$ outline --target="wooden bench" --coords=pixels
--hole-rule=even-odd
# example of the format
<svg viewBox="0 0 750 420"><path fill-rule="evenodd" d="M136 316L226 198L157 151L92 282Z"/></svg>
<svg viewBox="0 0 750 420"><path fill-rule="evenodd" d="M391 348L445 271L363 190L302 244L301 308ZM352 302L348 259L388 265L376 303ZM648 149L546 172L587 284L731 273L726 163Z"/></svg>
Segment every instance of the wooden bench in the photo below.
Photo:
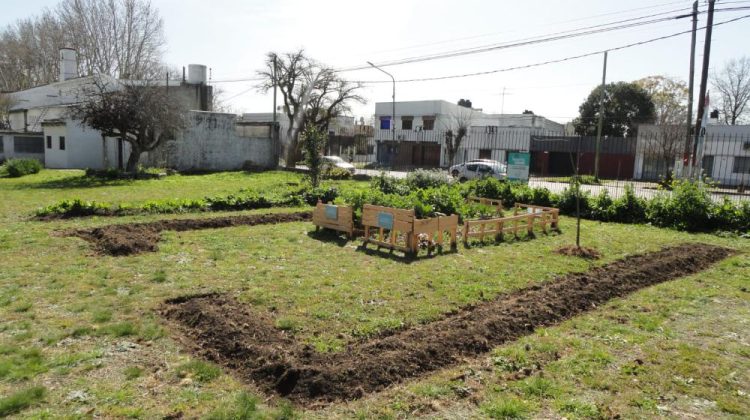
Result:
<svg viewBox="0 0 750 420"><path fill-rule="evenodd" d="M330 204L324 204L319 200L313 212L313 216L312 220L316 227L316 232L320 227L324 228L347 233L350 238L354 236L353 208L350 206L341 206Z"/></svg>

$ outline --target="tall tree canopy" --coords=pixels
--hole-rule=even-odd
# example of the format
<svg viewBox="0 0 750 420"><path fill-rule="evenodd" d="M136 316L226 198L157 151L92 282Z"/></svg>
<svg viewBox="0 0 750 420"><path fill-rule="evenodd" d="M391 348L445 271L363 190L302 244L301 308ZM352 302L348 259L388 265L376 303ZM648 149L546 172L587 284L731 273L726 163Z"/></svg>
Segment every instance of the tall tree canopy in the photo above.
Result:
<svg viewBox="0 0 750 420"><path fill-rule="evenodd" d="M359 84L349 82L342 78L332 69L308 57L303 49L291 53L279 54L272 52L267 54L266 67L257 73L264 80L256 87L265 94L276 86L281 94L284 112L290 122L284 140L286 166L294 166L301 156L298 139L300 131L307 125L315 125L322 133L327 133L331 119L349 112L351 102L364 103L364 99L358 94Z"/></svg>
<svg viewBox="0 0 750 420"><path fill-rule="evenodd" d="M651 96L647 91L635 83L621 82L607 84L605 88L604 107L602 135L618 137L631 137L636 135L638 123L651 123L655 122L656 112ZM597 132L597 126L600 107L601 85L595 88L579 108L579 116L573 122L576 133L581 135L594 136Z"/></svg>
<svg viewBox="0 0 750 420"><path fill-rule="evenodd" d="M103 74L119 78L142 79L152 79L163 71L162 59L165 41L162 18L148 0L62 0L56 8L46 10L37 17L21 20L4 28L0 34L0 91L14 91L57 81L59 70L58 50L65 47L75 49L78 54L78 70L81 75Z"/></svg>
<svg viewBox="0 0 750 420"><path fill-rule="evenodd" d="M712 83L714 87L718 92L720 97L720 106L726 123L732 125L748 120L750 115L750 108L747 106L750 101L750 57L745 56L741 58L728 61L719 71L712 74Z"/></svg>
<svg viewBox="0 0 750 420"><path fill-rule="evenodd" d="M153 150L164 141L173 136L186 125L185 113L186 109L184 102L169 93L164 87L141 83L128 82L113 86L109 86L103 83L96 83L94 91L87 92L82 102L73 105L71 113L74 118L80 119L82 123L100 131L103 136L120 138L130 144L131 152L126 165L126 171L133 173L136 169L142 153Z"/></svg>

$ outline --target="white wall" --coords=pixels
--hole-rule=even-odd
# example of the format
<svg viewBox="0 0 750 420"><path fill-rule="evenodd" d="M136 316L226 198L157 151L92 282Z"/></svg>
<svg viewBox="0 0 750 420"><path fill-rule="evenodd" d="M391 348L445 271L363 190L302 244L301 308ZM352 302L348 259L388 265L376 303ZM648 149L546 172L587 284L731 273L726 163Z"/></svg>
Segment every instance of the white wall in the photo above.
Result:
<svg viewBox="0 0 750 420"><path fill-rule="evenodd" d="M81 125L77 121L68 119L62 124L45 124L43 128L45 141L45 164L47 168L64 169L95 169L116 168L118 164L117 149L118 139L110 138L103 140L100 132ZM123 142L123 166L127 161L130 151L129 143ZM65 150L60 150L60 139L63 135L65 139ZM52 148L47 147L47 136L52 136Z"/></svg>
<svg viewBox="0 0 750 420"><path fill-rule="evenodd" d="M190 115L190 126L179 134L175 140L166 142L153 151L143 155L142 160L152 166L165 166L179 170L232 170L241 169L246 162L262 167L273 167L277 165L273 141L270 135L270 129L265 127L236 127L236 115L228 114L192 111Z"/></svg>

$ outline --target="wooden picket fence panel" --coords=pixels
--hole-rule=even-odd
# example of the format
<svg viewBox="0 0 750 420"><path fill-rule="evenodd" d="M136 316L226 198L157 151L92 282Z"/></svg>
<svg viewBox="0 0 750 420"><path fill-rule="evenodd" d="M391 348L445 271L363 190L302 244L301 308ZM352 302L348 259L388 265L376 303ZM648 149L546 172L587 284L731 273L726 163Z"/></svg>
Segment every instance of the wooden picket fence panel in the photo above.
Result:
<svg viewBox="0 0 750 420"><path fill-rule="evenodd" d="M413 209L408 210L365 204L363 208L362 221L364 228L364 244L372 243L382 247L398 250L405 252L412 252L413 246L413 236L415 213ZM375 229L375 236L371 237L371 229Z"/></svg>
<svg viewBox="0 0 750 420"><path fill-rule="evenodd" d="M494 207L497 213L501 215L504 209L501 200L481 197L475 196L467 196L467 202L480 204L492 207Z"/></svg>
<svg viewBox="0 0 750 420"><path fill-rule="evenodd" d="M425 219L414 219L414 225L412 247L412 252L417 252L417 248L419 243L420 238L424 238L431 244L443 245L445 232L447 233L451 247L455 247L457 243L458 217L456 214L447 216L441 216Z"/></svg>
<svg viewBox="0 0 750 420"><path fill-rule="evenodd" d="M316 231L320 228L325 228L347 233L350 238L354 236L353 208L350 206L344 206L328 204L324 204L319 200L313 212L313 216L312 220L316 227Z"/></svg>
<svg viewBox="0 0 750 420"><path fill-rule="evenodd" d="M540 227L543 232L547 233L547 225L554 229L558 229L559 209L539 206L521 204L517 203L514 209L514 215L506 217L482 219L465 220L462 232L464 244L467 244L470 238L479 238L480 241L484 241L485 237L502 238L505 233L511 233L518 238L518 231L526 231L527 235L532 235L535 226ZM526 212L521 211L526 208Z"/></svg>

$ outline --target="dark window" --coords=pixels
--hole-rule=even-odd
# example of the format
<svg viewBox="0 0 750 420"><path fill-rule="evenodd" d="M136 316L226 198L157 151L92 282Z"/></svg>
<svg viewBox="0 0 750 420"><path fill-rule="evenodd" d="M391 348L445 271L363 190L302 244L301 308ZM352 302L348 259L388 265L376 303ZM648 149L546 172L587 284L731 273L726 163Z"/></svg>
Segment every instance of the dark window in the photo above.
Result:
<svg viewBox="0 0 750 420"><path fill-rule="evenodd" d="M474 172L477 171L478 165L476 164L470 164L466 165L466 171L470 171Z"/></svg>
<svg viewBox="0 0 750 420"><path fill-rule="evenodd" d="M46 145L47 149L51 149L52 147L52 136L47 136L46 139Z"/></svg>
<svg viewBox="0 0 750 420"><path fill-rule="evenodd" d="M703 157L702 162L702 166L705 176L710 177L712 176L713 172L713 170L714 156L708 155Z"/></svg>
<svg viewBox="0 0 750 420"><path fill-rule="evenodd" d="M390 117L388 116L384 116L386 117L380 117L380 129L390 129Z"/></svg>
<svg viewBox="0 0 750 420"><path fill-rule="evenodd" d="M65 150L65 138L64 136L60 136L59 139L59 149L61 150Z"/></svg>
<svg viewBox="0 0 750 420"><path fill-rule="evenodd" d="M401 117L402 127L403 130L411 130L413 126L413 117L409 117L403 116L405 117Z"/></svg>
<svg viewBox="0 0 750 420"><path fill-rule="evenodd" d="M423 117L423 129L426 130L433 130L435 121L434 117Z"/></svg>
<svg viewBox="0 0 750 420"><path fill-rule="evenodd" d="M735 156L734 159L733 169L733 173L739 173L750 174L750 157L743 157Z"/></svg>
<svg viewBox="0 0 750 420"><path fill-rule="evenodd" d="M491 149L480 149L479 152L479 159L491 159Z"/></svg>
<svg viewBox="0 0 750 420"><path fill-rule="evenodd" d="M485 165L478 165L477 170L479 173L484 174L491 172L491 168L489 166Z"/></svg>
<svg viewBox="0 0 750 420"><path fill-rule="evenodd" d="M0 136L0 153L4 153L4 147L3 136Z"/></svg>
<svg viewBox="0 0 750 420"><path fill-rule="evenodd" d="M497 126L487 126L486 129L486 133L491 134L493 134L497 132Z"/></svg>
<svg viewBox="0 0 750 420"><path fill-rule="evenodd" d="M14 153L23 153L44 154L44 139L41 137L25 137L16 136L14 139Z"/></svg>

